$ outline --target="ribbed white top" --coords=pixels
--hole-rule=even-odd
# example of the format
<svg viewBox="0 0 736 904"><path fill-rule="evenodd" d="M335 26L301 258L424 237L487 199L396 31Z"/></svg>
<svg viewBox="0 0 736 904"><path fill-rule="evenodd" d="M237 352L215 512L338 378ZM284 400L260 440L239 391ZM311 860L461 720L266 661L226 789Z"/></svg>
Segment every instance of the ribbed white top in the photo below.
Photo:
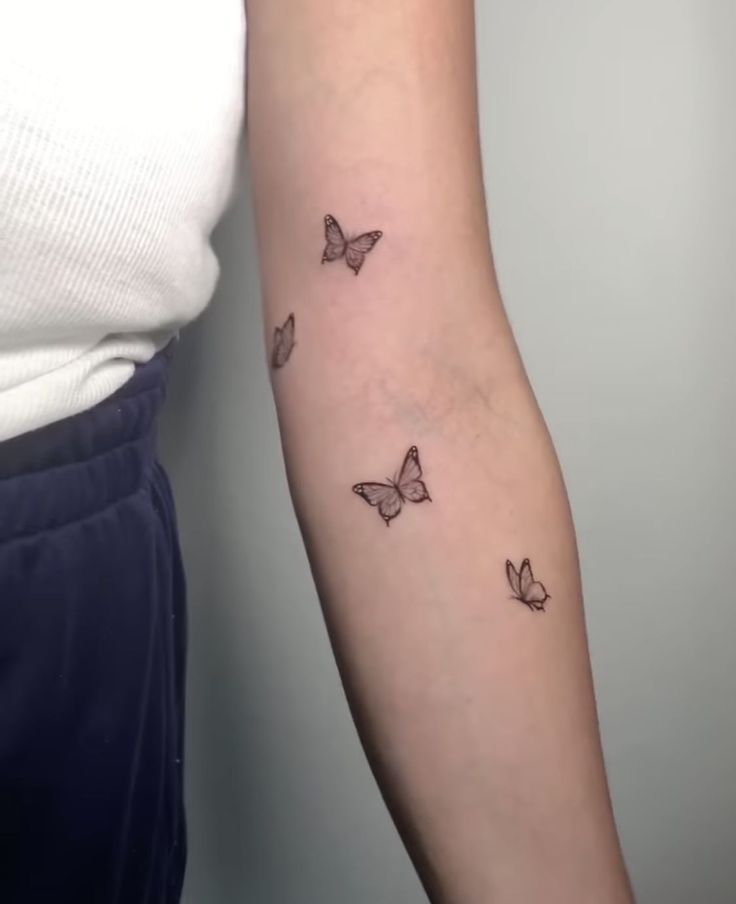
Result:
<svg viewBox="0 0 736 904"><path fill-rule="evenodd" d="M208 239L232 192L243 109L244 75L244 14L241 0L5 0L0 7L0 441L92 406L127 381L136 363L146 361L205 306L214 289L219 270Z"/></svg>

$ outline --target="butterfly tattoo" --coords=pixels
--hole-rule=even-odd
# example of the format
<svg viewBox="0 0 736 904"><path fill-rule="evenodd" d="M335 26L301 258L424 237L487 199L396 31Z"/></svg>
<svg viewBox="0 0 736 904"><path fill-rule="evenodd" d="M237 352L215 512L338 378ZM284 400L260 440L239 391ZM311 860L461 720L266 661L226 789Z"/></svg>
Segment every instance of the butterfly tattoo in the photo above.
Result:
<svg viewBox="0 0 736 904"><path fill-rule="evenodd" d="M295 344L294 333L295 335L295 319L293 313L289 315L282 327L275 327L274 334L271 358L271 366L275 369L281 368L286 364L290 357Z"/></svg>
<svg viewBox="0 0 736 904"><path fill-rule="evenodd" d="M358 276L366 257L383 235L382 231L374 231L365 233L352 238L347 238L334 216L329 214L324 217L326 246L322 258L322 264L335 261L344 257L347 265Z"/></svg>
<svg viewBox="0 0 736 904"><path fill-rule="evenodd" d="M388 478L386 483L374 482L359 483L352 487L353 492L360 496L370 505L377 508L380 516L389 527L391 520L399 515L405 502L419 503L432 500L422 479L422 473L417 446L412 446L407 453L398 474L392 479Z"/></svg>
<svg viewBox="0 0 736 904"><path fill-rule="evenodd" d="M542 583L535 580L532 571L529 559L522 561L521 568L517 571L511 560L506 562L506 572L509 583L514 594L513 598L523 603L532 611L545 611L545 603L550 597Z"/></svg>

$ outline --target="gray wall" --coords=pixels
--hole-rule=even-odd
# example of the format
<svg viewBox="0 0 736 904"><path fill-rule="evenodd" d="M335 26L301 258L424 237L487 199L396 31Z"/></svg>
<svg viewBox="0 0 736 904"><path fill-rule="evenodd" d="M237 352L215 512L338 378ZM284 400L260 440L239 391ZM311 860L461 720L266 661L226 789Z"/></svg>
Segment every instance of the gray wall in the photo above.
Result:
<svg viewBox="0 0 736 904"><path fill-rule="evenodd" d="M650 904L733 904L736 896L736 714L734 703L736 451L736 253L736 129L736 4L731 0L483 0L479 5L480 76L484 149L497 264L509 313L563 463L579 531L591 642L607 761L623 843L640 901ZM263 356L253 234L246 189L215 236L224 272L209 314L181 340L163 443L177 491L191 594L188 779L191 848L187 904L417 904L425 900L380 800L349 719L288 498Z"/></svg>

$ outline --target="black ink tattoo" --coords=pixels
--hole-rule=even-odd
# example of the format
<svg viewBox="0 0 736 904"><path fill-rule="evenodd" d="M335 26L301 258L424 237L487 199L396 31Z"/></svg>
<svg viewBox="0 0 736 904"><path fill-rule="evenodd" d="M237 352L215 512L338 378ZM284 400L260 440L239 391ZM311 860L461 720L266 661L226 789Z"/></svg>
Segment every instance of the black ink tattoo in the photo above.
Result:
<svg viewBox="0 0 736 904"><path fill-rule="evenodd" d="M388 478L386 483L372 482L360 483L353 486L353 492L360 496L370 505L378 508L379 514L387 526L401 511L403 503L408 501L418 503L431 500L426 486L421 478L423 474L419 459L417 446L412 446L407 453L398 475L392 479Z"/></svg>
<svg viewBox="0 0 736 904"><path fill-rule="evenodd" d="M529 559L524 559L518 572L511 561L506 561L506 572L508 581L514 593L513 598L523 603L532 611L545 611L545 604L550 597L542 583L535 580L532 571Z"/></svg>
<svg viewBox="0 0 736 904"><path fill-rule="evenodd" d="M273 345L271 357L271 366L275 369L281 368L286 364L290 357L295 344L294 336L295 332L295 319L293 314L290 314L282 327L276 327L274 331Z"/></svg>
<svg viewBox="0 0 736 904"><path fill-rule="evenodd" d="M334 261L344 257L347 265L358 276L366 257L383 235L382 231L374 231L365 233L352 238L346 237L334 216L327 214L324 220L326 245L322 258L322 264Z"/></svg>

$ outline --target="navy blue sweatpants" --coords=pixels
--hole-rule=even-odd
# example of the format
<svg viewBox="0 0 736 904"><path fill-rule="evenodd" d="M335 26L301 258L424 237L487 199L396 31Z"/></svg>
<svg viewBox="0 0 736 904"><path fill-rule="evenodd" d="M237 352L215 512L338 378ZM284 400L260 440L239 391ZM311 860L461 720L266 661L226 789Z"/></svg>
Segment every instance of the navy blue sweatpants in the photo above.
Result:
<svg viewBox="0 0 736 904"><path fill-rule="evenodd" d="M157 414L163 398L169 350L142 366L120 391L90 411L0 444L0 903L5 904L169 904L179 901L185 858L182 769L185 632L185 593L170 486L155 454Z"/></svg>

